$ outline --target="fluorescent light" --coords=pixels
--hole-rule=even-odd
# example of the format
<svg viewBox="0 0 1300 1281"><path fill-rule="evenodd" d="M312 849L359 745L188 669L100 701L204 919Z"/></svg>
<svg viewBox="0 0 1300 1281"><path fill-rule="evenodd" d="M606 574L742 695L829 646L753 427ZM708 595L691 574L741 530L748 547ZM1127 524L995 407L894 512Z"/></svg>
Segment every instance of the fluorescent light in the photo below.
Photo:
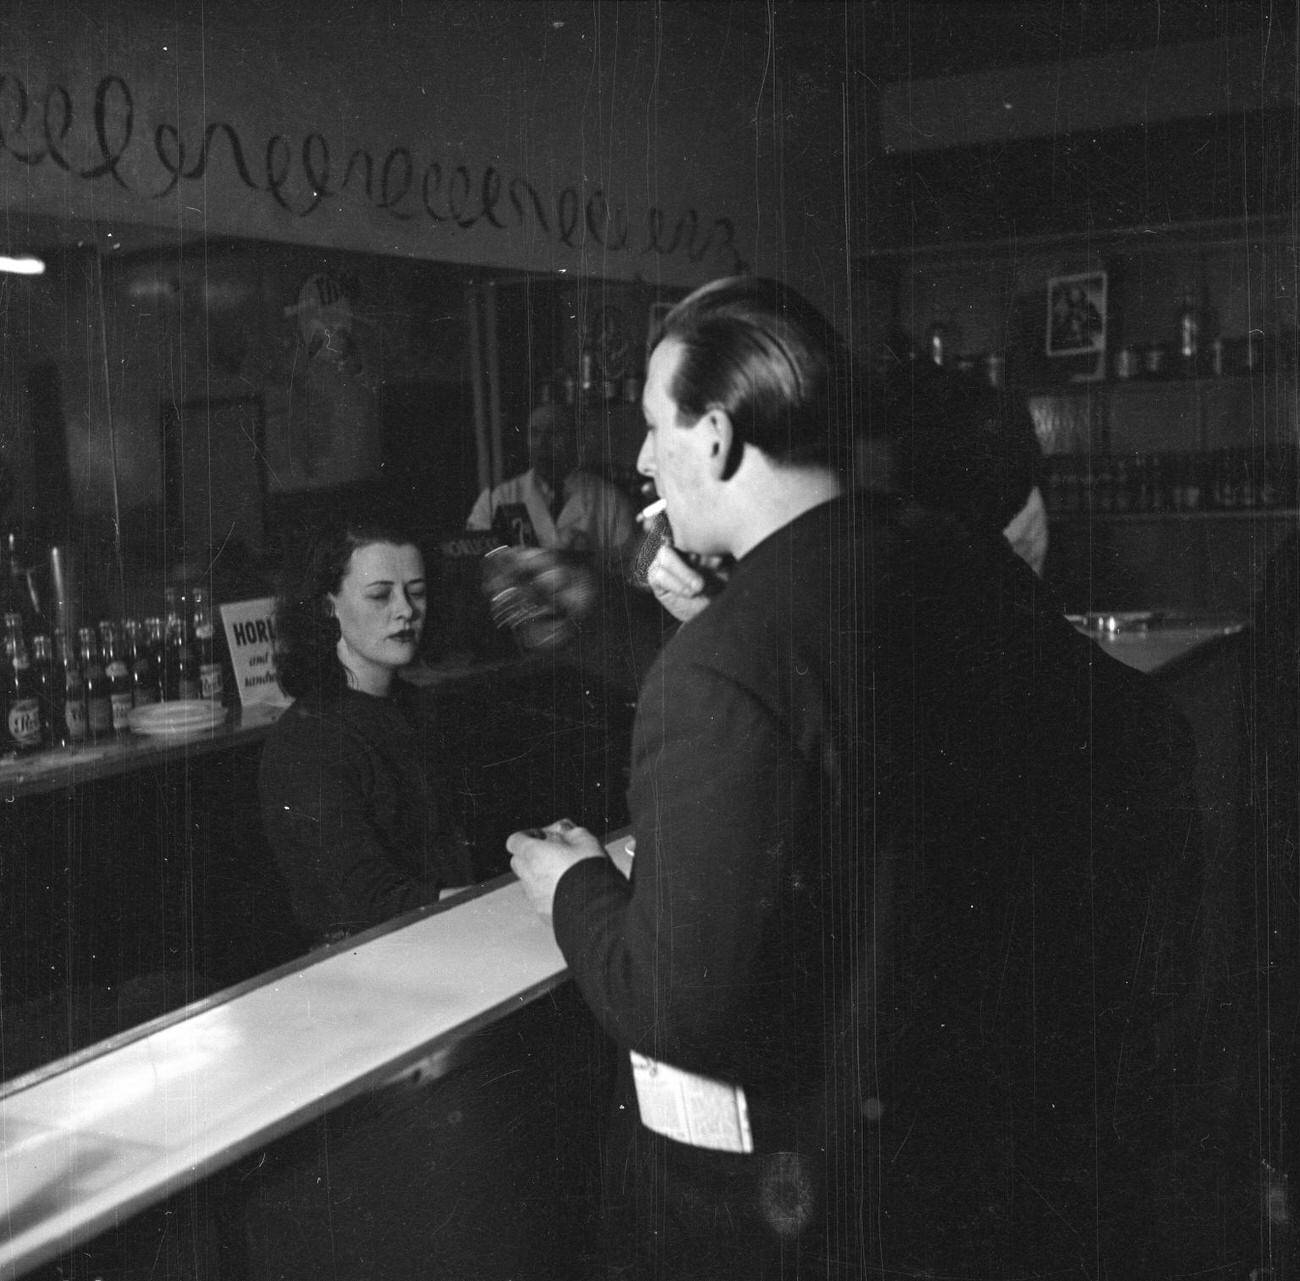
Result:
<svg viewBox="0 0 1300 1281"><path fill-rule="evenodd" d="M0 272L24 275L39 275L45 272L45 262L39 258L28 255L16 257L0 255Z"/></svg>

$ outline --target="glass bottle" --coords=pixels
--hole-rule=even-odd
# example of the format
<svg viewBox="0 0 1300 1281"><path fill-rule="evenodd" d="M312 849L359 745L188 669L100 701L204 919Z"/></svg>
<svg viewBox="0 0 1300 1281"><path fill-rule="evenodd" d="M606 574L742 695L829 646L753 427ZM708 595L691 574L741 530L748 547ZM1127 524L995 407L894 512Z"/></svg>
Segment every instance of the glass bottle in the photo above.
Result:
<svg viewBox="0 0 1300 1281"><path fill-rule="evenodd" d="M1177 334L1178 352L1182 371L1189 376L1197 371L1201 324L1200 313L1195 301L1190 295L1183 299L1177 315Z"/></svg>
<svg viewBox="0 0 1300 1281"><path fill-rule="evenodd" d="M928 327L926 335L926 355L933 364L941 368L947 365L949 358L949 332L947 326L937 320Z"/></svg>
<svg viewBox="0 0 1300 1281"><path fill-rule="evenodd" d="M188 700L200 698L201 690L197 661L190 642L184 618L173 599L173 607L169 612L166 624L165 676L168 683L168 696L175 699Z"/></svg>
<svg viewBox="0 0 1300 1281"><path fill-rule="evenodd" d="M81 627L78 632L81 669L85 685L86 712L88 735L91 739L107 738L113 731L112 705L109 680L100 659L92 627Z"/></svg>
<svg viewBox="0 0 1300 1281"><path fill-rule="evenodd" d="M22 616L17 613L7 613L5 617L7 670L6 674L7 748L21 753L39 750L43 743L39 697L22 630Z"/></svg>
<svg viewBox="0 0 1300 1281"><path fill-rule="evenodd" d="M166 686L164 632L162 619L156 615L145 618L143 625L142 647L152 669L153 683L157 691L157 700L161 701L167 698Z"/></svg>
<svg viewBox="0 0 1300 1281"><path fill-rule="evenodd" d="M579 360L579 388L581 393L585 398L593 395L596 389L596 356L594 348L588 340L582 347Z"/></svg>
<svg viewBox="0 0 1300 1281"><path fill-rule="evenodd" d="M213 613L204 588L195 585L191 593L194 641L196 650L200 685L200 697L221 704L223 697L223 669L217 642Z"/></svg>
<svg viewBox="0 0 1300 1281"><path fill-rule="evenodd" d="M179 624L179 618L176 589L169 585L164 590L164 610L159 639L158 661L159 665L161 694L163 701L173 701L179 698L179 674L176 667L176 654L173 644L173 635Z"/></svg>
<svg viewBox="0 0 1300 1281"><path fill-rule="evenodd" d="M136 620L128 619L123 622L126 650L126 657L131 673L132 694L134 707L141 707L160 702L160 694L157 667L146 629Z"/></svg>
<svg viewBox="0 0 1300 1281"><path fill-rule="evenodd" d="M54 664L52 640L48 634L41 633L32 638L32 662L42 726L42 741L44 746L54 745L56 716L62 717L62 699L58 696L57 677Z"/></svg>
<svg viewBox="0 0 1300 1281"><path fill-rule="evenodd" d="M133 695L130 669L120 645L117 627L111 622L103 620L100 624L101 650L105 673L108 679L112 726L115 733L124 734L130 731L130 715L133 705Z"/></svg>
<svg viewBox="0 0 1300 1281"><path fill-rule="evenodd" d="M55 691L56 703L62 690L62 719L54 719L51 724L52 741L57 745L74 746L84 742L88 735L86 696L84 679L69 639L61 629L55 632L55 656L56 662Z"/></svg>
<svg viewBox="0 0 1300 1281"><path fill-rule="evenodd" d="M5 534L5 555L8 581L5 593L5 613L13 612L20 615L24 638L33 636L47 626L40 594L34 578L34 568L30 561L30 554L16 529Z"/></svg>

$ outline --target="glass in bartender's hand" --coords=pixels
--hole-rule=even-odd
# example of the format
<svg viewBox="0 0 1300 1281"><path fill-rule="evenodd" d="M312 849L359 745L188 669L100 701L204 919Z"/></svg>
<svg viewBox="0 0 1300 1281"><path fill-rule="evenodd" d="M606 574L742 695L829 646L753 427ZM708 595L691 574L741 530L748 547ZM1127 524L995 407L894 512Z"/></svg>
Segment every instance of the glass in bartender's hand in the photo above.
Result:
<svg viewBox="0 0 1300 1281"><path fill-rule="evenodd" d="M571 638L580 619L590 610L596 591L588 569L553 550L531 547L498 547L484 557L483 583L494 625L511 630L524 648L552 648Z"/></svg>

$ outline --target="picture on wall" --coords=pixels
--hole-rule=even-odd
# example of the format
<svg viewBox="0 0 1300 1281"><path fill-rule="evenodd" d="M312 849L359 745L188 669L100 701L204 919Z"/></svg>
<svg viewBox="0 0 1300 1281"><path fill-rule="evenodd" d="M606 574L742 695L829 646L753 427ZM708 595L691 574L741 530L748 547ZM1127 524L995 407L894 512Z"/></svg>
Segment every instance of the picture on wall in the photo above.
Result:
<svg viewBox="0 0 1300 1281"><path fill-rule="evenodd" d="M1104 354L1106 346L1107 274L1100 271L1048 279L1046 351L1049 356L1079 356L1095 353Z"/></svg>

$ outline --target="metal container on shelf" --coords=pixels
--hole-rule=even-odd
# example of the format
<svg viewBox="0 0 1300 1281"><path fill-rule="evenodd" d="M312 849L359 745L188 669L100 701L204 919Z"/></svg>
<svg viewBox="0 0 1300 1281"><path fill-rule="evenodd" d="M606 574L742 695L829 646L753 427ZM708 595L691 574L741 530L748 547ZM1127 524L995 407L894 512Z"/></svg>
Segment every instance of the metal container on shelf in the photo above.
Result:
<svg viewBox="0 0 1300 1281"><path fill-rule="evenodd" d="M1139 365L1138 354L1132 346L1124 346L1115 353L1113 368L1116 379L1125 380L1135 377L1139 371Z"/></svg>

